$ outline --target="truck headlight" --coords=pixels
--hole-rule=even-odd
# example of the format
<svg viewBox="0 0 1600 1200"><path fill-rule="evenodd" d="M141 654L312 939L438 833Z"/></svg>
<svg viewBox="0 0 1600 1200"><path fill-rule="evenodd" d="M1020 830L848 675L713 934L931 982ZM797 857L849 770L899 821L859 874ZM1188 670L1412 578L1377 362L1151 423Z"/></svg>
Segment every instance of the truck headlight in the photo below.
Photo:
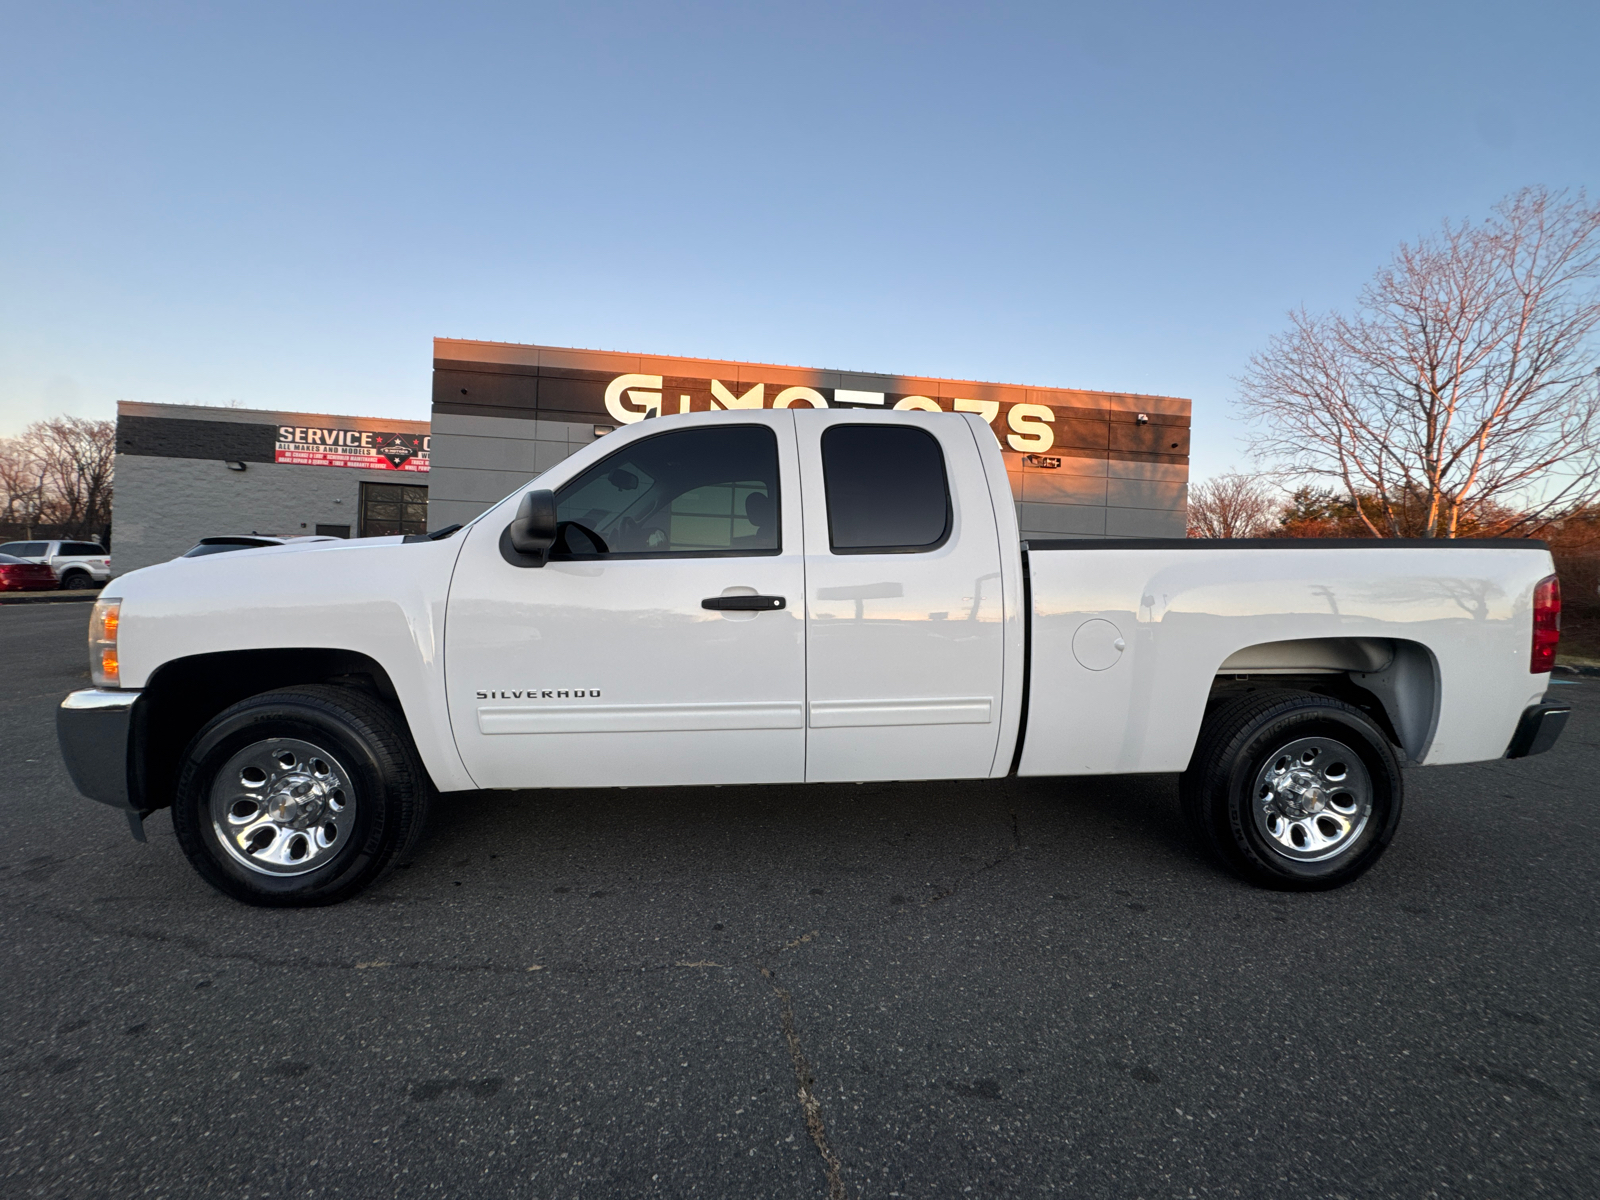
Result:
<svg viewBox="0 0 1600 1200"><path fill-rule="evenodd" d="M96 687L115 688L121 686L118 656L118 637L120 621L120 599L100 599L94 603L89 626L89 641L91 676Z"/></svg>

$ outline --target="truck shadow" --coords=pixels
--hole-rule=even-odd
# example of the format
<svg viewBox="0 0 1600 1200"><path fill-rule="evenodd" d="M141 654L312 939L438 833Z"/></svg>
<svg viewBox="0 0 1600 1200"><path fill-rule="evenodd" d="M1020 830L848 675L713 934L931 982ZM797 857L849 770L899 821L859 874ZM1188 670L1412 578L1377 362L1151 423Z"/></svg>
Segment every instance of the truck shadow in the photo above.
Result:
<svg viewBox="0 0 1600 1200"><path fill-rule="evenodd" d="M910 870L946 878L1024 851L1071 866L1213 873L1209 859L1189 837L1178 810L1175 776L849 784L451 793L438 799L413 864L423 875L490 855L554 873L589 872L635 876L754 872L774 879L835 875L891 875Z"/></svg>

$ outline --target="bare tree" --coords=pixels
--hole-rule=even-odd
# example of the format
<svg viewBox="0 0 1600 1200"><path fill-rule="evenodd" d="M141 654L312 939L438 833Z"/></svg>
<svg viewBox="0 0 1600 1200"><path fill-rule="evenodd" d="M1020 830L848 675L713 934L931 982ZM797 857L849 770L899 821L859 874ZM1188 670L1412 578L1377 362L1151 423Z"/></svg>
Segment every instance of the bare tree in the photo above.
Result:
<svg viewBox="0 0 1600 1200"><path fill-rule="evenodd" d="M1259 460L1280 463L1286 475L1335 480L1373 536L1453 537L1467 525L1480 533L1505 533L1539 526L1560 513L1580 509L1600 495L1600 354L1593 338L1600 316L1600 205L1534 187L1506 199L1483 224L1445 225L1440 234L1403 247L1362 293L1357 316L1291 314L1291 328L1255 357L1242 381L1242 407L1258 424L1252 447Z"/></svg>
<svg viewBox="0 0 1600 1200"><path fill-rule="evenodd" d="M31 537L34 526L42 523L47 499L48 468L39 454L34 439L25 434L21 437L0 439L0 492L5 498L5 522L22 526L26 537Z"/></svg>
<svg viewBox="0 0 1600 1200"><path fill-rule="evenodd" d="M1188 502L1188 536L1196 538L1244 538L1265 536L1274 530L1281 505L1266 482L1261 477L1232 473L1226 473L1190 487Z"/></svg>
<svg viewBox="0 0 1600 1200"><path fill-rule="evenodd" d="M54 523L65 527L71 535L81 537L108 527L110 522L115 442L115 422L94 421L73 417L62 417L33 424L26 433L43 463Z"/></svg>
<svg viewBox="0 0 1600 1200"><path fill-rule="evenodd" d="M72 538L103 533L110 525L115 443L115 422L64 417L32 424L18 438L0 439L0 494L5 500L4 522L22 528L29 539L40 526L55 526Z"/></svg>

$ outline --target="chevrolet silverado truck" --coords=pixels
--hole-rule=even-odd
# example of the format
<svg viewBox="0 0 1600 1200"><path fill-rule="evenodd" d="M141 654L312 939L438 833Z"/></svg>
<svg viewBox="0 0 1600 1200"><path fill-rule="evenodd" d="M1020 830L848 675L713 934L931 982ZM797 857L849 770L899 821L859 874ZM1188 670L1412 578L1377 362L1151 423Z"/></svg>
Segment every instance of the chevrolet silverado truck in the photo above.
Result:
<svg viewBox="0 0 1600 1200"><path fill-rule="evenodd" d="M269 547L148 567L113 580L95 607L89 633L93 688L71 693L58 710L59 743L80 791L126 812L136 838L150 812L169 805L176 838L200 875L229 896L258 905L326 904L354 896L405 856L440 794L482 789L587 788L1176 773L1186 818L1223 864L1254 884L1283 889L1334 888L1370 869L1394 836L1402 810L1403 768L1535 755L1556 741L1568 709L1544 701L1558 637L1559 593L1547 547L1530 541L1079 540L1021 543L1003 455L978 416L830 408L686 414L638 422L592 443L462 527L406 536Z"/></svg>

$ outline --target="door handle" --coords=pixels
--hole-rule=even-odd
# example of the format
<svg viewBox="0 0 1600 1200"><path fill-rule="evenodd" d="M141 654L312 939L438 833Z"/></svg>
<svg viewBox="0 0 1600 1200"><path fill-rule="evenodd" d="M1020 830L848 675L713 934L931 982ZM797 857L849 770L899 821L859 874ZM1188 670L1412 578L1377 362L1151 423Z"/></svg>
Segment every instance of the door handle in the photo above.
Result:
<svg viewBox="0 0 1600 1200"><path fill-rule="evenodd" d="M756 595L732 595L707 598L700 601L703 609L722 611L769 611L785 609L786 601L783 596Z"/></svg>

